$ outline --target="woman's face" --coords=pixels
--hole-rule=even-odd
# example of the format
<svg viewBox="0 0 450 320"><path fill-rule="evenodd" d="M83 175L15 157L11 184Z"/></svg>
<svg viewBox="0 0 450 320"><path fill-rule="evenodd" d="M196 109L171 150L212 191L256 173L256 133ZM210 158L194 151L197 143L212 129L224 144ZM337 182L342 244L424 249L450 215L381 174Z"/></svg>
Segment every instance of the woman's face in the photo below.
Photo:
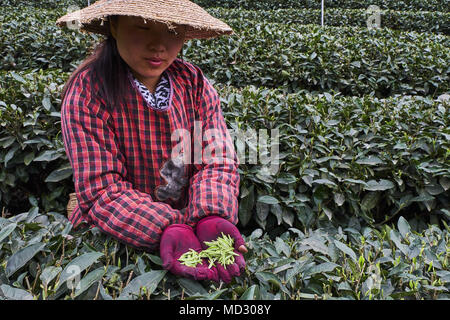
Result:
<svg viewBox="0 0 450 320"><path fill-rule="evenodd" d="M174 30L169 30L166 24L147 20L146 24L143 18L128 16L118 16L118 19L113 19L110 21L111 33L116 40L119 53L123 60L127 63L135 77L143 83L153 93L157 85L164 70L168 68L175 59L182 48L185 40L185 26L176 26ZM161 59L160 63L151 63L149 59Z"/></svg>

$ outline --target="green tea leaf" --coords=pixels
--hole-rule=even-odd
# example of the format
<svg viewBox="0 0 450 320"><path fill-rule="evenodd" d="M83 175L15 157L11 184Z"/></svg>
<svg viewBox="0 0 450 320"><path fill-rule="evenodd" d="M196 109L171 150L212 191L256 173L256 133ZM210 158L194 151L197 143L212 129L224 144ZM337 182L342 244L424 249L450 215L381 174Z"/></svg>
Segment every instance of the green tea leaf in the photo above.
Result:
<svg viewBox="0 0 450 320"><path fill-rule="evenodd" d="M277 237L275 243L275 248L278 254L279 253L284 253L285 256L288 257L290 256L291 250L290 248L281 238Z"/></svg>
<svg viewBox="0 0 450 320"><path fill-rule="evenodd" d="M42 104L45 110L48 111L51 109L52 105L49 97L48 96L46 97L42 100Z"/></svg>
<svg viewBox="0 0 450 320"><path fill-rule="evenodd" d="M132 299L139 294L139 292L142 287L146 287L147 291L147 294L151 294L157 287L160 281L163 279L167 272L167 270L153 270L137 277L130 282L123 290L118 299L121 300L128 300Z"/></svg>
<svg viewBox="0 0 450 320"><path fill-rule="evenodd" d="M314 180L311 182L317 184L322 185L327 185L335 187L338 186L335 183L328 179L316 179L318 180Z"/></svg>
<svg viewBox="0 0 450 320"><path fill-rule="evenodd" d="M304 272L304 276L307 275L313 275L317 273L321 273L330 272L334 270L335 268L339 266L339 265L336 264L331 262L327 262L316 265L310 268Z"/></svg>
<svg viewBox="0 0 450 320"><path fill-rule="evenodd" d="M96 282L97 282L102 279L103 275L107 272L106 271L104 267L100 267L90 272L85 276L81 279L80 283L79 288L75 291L74 298L78 296L87 290Z"/></svg>
<svg viewBox="0 0 450 320"><path fill-rule="evenodd" d="M155 255L149 254L147 254L147 255L151 261L157 265L162 266L163 264L163 263L160 257Z"/></svg>
<svg viewBox="0 0 450 320"><path fill-rule="evenodd" d="M32 162L35 156L35 153L33 152L31 152L27 154L24 158L24 164L27 166Z"/></svg>
<svg viewBox="0 0 450 320"><path fill-rule="evenodd" d="M40 280L41 280L43 284L48 285L62 270L62 268L58 266L59 267L53 266L48 266L43 270L41 275L40 276Z"/></svg>
<svg viewBox="0 0 450 320"><path fill-rule="evenodd" d="M259 287L255 284L250 287L241 295L240 300L256 300L258 299L258 295Z"/></svg>
<svg viewBox="0 0 450 320"><path fill-rule="evenodd" d="M13 78L18 81L24 84L26 84L27 83L25 79L21 76L17 74L17 73L13 71L13 72L10 73Z"/></svg>
<svg viewBox="0 0 450 320"><path fill-rule="evenodd" d="M238 209L239 221L242 225L242 226L246 226L250 220L252 216L253 212L253 208L255 204L255 201L254 196L255 198L254 186L252 185L247 189L243 189L249 194L240 200L240 204Z"/></svg>
<svg viewBox="0 0 450 320"><path fill-rule="evenodd" d="M366 186L364 188L365 190L372 191L382 191L394 188L396 186L391 181L383 179L381 179L378 183L376 180L372 180L368 181Z"/></svg>
<svg viewBox="0 0 450 320"><path fill-rule="evenodd" d="M5 227L1 229L0 234L0 242L4 240L6 238L14 231L17 226L17 224L15 223L10 223Z"/></svg>
<svg viewBox="0 0 450 320"><path fill-rule="evenodd" d="M189 296L198 295L207 295L208 293L204 287L197 281L187 278L180 278L176 280L179 284Z"/></svg>
<svg viewBox="0 0 450 320"><path fill-rule="evenodd" d="M280 279L274 274L270 272L260 271L262 272L256 272L255 275L261 282L266 283L270 283L274 285L278 288L281 288L282 285Z"/></svg>
<svg viewBox="0 0 450 320"><path fill-rule="evenodd" d="M335 192L337 193L334 193L334 200L337 206L342 206L345 201L345 196L343 194L339 193Z"/></svg>
<svg viewBox="0 0 450 320"><path fill-rule="evenodd" d="M319 240L320 239L310 237L302 240L301 243L307 245L313 249L314 251L322 253L327 255L329 254L328 249L328 248L323 241Z"/></svg>
<svg viewBox="0 0 450 320"><path fill-rule="evenodd" d="M364 197L361 202L361 208L366 211L370 211L371 209L375 208L380 198L380 193L378 192L368 192Z"/></svg>
<svg viewBox="0 0 450 320"><path fill-rule="evenodd" d="M401 216L400 217L397 225L400 233L405 240L406 238L406 234L410 232L410 226L406 219Z"/></svg>
<svg viewBox="0 0 450 320"><path fill-rule="evenodd" d="M364 165L375 165L384 164L384 162L379 158L375 156L371 156L363 158L362 158L356 161L356 163Z"/></svg>
<svg viewBox="0 0 450 320"><path fill-rule="evenodd" d="M34 159L33 161L44 161L49 162L57 159L63 155L55 150L47 150L45 151L44 151L35 158Z"/></svg>
<svg viewBox="0 0 450 320"><path fill-rule="evenodd" d="M274 197L267 195L262 196L258 197L257 201L260 202L267 204L277 204L280 202L275 198Z"/></svg>
<svg viewBox="0 0 450 320"><path fill-rule="evenodd" d="M1 286L0 284L0 289L5 297L10 300L34 300L34 299L33 295L26 291L22 289L12 287L6 284L2 284Z"/></svg>
<svg viewBox="0 0 450 320"><path fill-rule="evenodd" d="M47 177L45 180L45 182L58 182L64 180L72 175L72 168L70 164L68 164L51 172Z"/></svg>
<svg viewBox="0 0 450 320"><path fill-rule="evenodd" d="M342 252L346 254L355 262L358 260L356 255L354 251L345 244L339 241L335 240L334 239L334 243L338 249L342 251Z"/></svg>
<svg viewBox="0 0 450 320"><path fill-rule="evenodd" d="M83 271L90 266L96 262L104 254L99 252L89 252L75 258L68 264L66 266L62 272L60 277L59 282L58 288L69 279L76 279L81 273Z"/></svg>
<svg viewBox="0 0 450 320"><path fill-rule="evenodd" d="M46 243L36 243L23 248L15 253L8 259L6 267L6 275L9 277L15 273L18 270L24 266L39 252L45 247Z"/></svg>

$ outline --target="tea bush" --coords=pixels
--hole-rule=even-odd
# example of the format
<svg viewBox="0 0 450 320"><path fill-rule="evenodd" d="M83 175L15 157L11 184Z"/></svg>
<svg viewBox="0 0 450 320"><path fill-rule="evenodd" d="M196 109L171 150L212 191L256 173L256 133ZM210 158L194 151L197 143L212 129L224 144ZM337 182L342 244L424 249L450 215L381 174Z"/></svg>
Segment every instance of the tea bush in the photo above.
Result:
<svg viewBox="0 0 450 320"><path fill-rule="evenodd" d="M371 5L376 5L383 9L399 10L418 11L433 11L450 12L449 8L445 1L435 0L402 0L398 1L394 0L336 0L326 3L326 8L366 9ZM258 1L246 0L192 0L196 3L205 8L213 7L236 8L252 10L257 9L269 10L285 8L302 8L321 9L321 2L313 0L262 0ZM42 0L38 1L28 0L3 0L4 5L13 6L29 7L51 9L57 9L66 8L71 5L75 5L81 8L87 6L89 0ZM97 0L91 0L90 3L93 3Z"/></svg>
<svg viewBox="0 0 450 320"><path fill-rule="evenodd" d="M213 40L188 42L183 50L185 58L201 67L219 92L224 116L231 133L266 130L270 142L267 150L250 140L243 150L236 144L238 154L243 157L240 167L239 226L248 247L246 272L226 285L177 277L164 270L158 253L135 250L99 232L97 228L72 229L65 212L69 192L73 192L72 171L64 151L60 125L60 92L70 73L101 38L55 27L55 21L72 4L86 6L85 0L26 1L3 0L0 12L0 147L0 299L269 299L450 299L449 243L450 195L450 148L449 101L437 96L449 92L449 36L414 31L426 30L447 34L448 7L442 1L338 0L326 5L329 23L356 25L370 3L386 9L392 29L367 30L359 27L324 27L295 24L295 20L317 19L319 1L264 0L260 1L194 0L205 7L212 6L247 9L252 11L209 8L234 28L236 35ZM260 157L271 153L272 129L279 130L280 165L275 175L268 174L261 164L248 162L251 151L259 151ZM275 8L291 8L283 11L271 11ZM311 8L315 10L297 10L292 8ZM415 12L396 12L391 9Z"/></svg>
<svg viewBox="0 0 450 320"><path fill-rule="evenodd" d="M0 201L1 207L8 207L9 211L17 213L30 205L29 200L38 202L41 207L49 211L54 210L63 211L67 203L69 189L73 189L72 183L62 181L72 175L72 171L65 153L61 135L60 116L60 100L59 95L68 75L54 70L34 70L27 72L0 72Z"/></svg>
<svg viewBox="0 0 450 320"><path fill-rule="evenodd" d="M383 10L380 13L380 18L381 28L387 28L405 31L430 32L448 35L450 34L450 26L448 22L450 18L450 12L406 11ZM317 9L298 9L256 10L230 9L220 8L210 8L207 11L214 16L221 19L234 19L259 21L288 24L321 24L321 10ZM324 24L328 26L344 26L367 27L367 21L371 14L365 9L355 9L327 8L324 15Z"/></svg>
<svg viewBox="0 0 450 320"><path fill-rule="evenodd" d="M59 69L63 71L67 71L74 70L76 66L80 63L84 56L90 52L92 45L100 38L95 35L81 33L75 30L57 28L55 23L57 19L65 11L61 10L37 10L32 7L23 7L20 11L16 10L12 7L5 7L1 6L0 11L0 51L2 53L0 60L0 69L5 70L19 70L39 68L42 69Z"/></svg>
<svg viewBox="0 0 450 320"><path fill-rule="evenodd" d="M291 92L303 89L320 92L334 90L350 96L374 95L381 97L387 97L394 94L425 95L436 96L450 91L450 71L448 61L450 53L450 38L442 35L425 34L387 29L373 29L350 27L323 27L316 25L289 25L273 23L225 19L234 29L236 34L230 37L201 41L191 41L185 46L184 54L187 59L201 66L203 70L218 82L239 87L248 85L265 86L275 88L282 87Z"/></svg>
<svg viewBox="0 0 450 320"><path fill-rule="evenodd" d="M100 233L96 228L71 230L71 225L65 217L55 212L43 213L35 206L27 212L7 219L0 219L0 299L43 300L70 299L106 300L181 299L263 299L267 300L302 299L320 300L345 299L355 300L386 299L449 299L450 277L448 267L450 232L448 225L442 230L433 225L420 229L409 223L401 217L396 224L385 225L380 230L361 226L355 219L346 227L328 226L313 230L301 230L292 228L272 240L258 228L244 238L250 251L244 255L247 265L245 273L233 279L231 283L219 285L208 281L196 281L175 276L162 269L161 259L153 253L136 251Z"/></svg>
<svg viewBox="0 0 450 320"><path fill-rule="evenodd" d="M325 8L362 9L366 9L371 5L375 5L383 9L415 11L431 11L450 12L449 7L445 1L435 0L399 0L401 1L393 0L333 0L325 3ZM291 8L300 8L321 9L321 1L311 0L262 0L258 1L246 0L216 0L212 1L208 0L194 0L194 2L203 7L222 7L231 9L260 10L288 9Z"/></svg>
<svg viewBox="0 0 450 320"><path fill-rule="evenodd" d="M281 89L270 89L251 86L241 89L217 84L228 127L236 133L240 131L266 129L270 138L272 129L279 129L279 148L282 162L277 176L263 175L262 166L249 164L250 152L246 146L241 163L241 200L240 219L243 226L252 221L262 227L293 226L296 222L309 227L316 226L321 218L339 219L351 215L361 216L369 223L380 222L412 208L414 213L427 212L440 216L448 214L449 201L448 190L450 186L449 143L450 131L448 102L419 96L402 96L379 99L371 96L357 97L342 97L338 94L317 95L304 92L287 94ZM4 147L0 151L0 186L2 206L23 210L28 197L36 197L40 207L50 211L61 211L73 189L70 166L66 157L60 133L60 91L69 74L49 71L5 72L0 76L0 145Z"/></svg>
<svg viewBox="0 0 450 320"><path fill-rule="evenodd" d="M361 97L342 97L337 94L312 95L308 93L285 94L282 89L272 90L250 86L241 90L224 86L220 89L222 104L231 129L237 132L267 130L269 138L273 129L279 130L280 167L277 176L263 174L263 165L249 165L250 139L240 166L242 172L240 218L242 225L254 218L260 227L269 230L283 223L293 226L294 221L299 219L304 226L316 225L320 216L338 220L349 215L362 217L369 223L380 223L403 212L430 213L450 217L448 209L450 205L450 143L449 102L441 99L434 100L417 96L401 96L379 99L369 96Z"/></svg>
<svg viewBox="0 0 450 320"><path fill-rule="evenodd" d="M321 27L317 25L288 25L248 20L224 18L235 29L236 35L217 39L189 41L183 48L184 58L200 66L208 76L218 82L239 87L250 85L265 86L274 88L283 87L292 92L302 89L317 91L335 90L345 95L374 95L384 98L394 94L430 95L435 97L449 91L450 75L448 60L450 45L449 36L424 34L411 31L407 32L388 29L371 30L353 27ZM41 10L33 16L28 16L29 8L20 14L8 13L2 18L4 31L0 47L5 54L0 65L3 70L13 70L58 68L65 72L70 71L92 50L92 46L101 38L67 29L61 30L54 25L54 20L46 18L47 11ZM58 15L54 11L49 17ZM15 33L20 35L19 41Z"/></svg>
<svg viewBox="0 0 450 320"><path fill-rule="evenodd" d="M65 9L71 5L78 6L82 8L88 5L88 0L41 0L37 1L31 0L3 0L4 6L13 6L17 7L19 6L23 8L28 7L34 9ZM90 3L93 3L97 0L91 0Z"/></svg>

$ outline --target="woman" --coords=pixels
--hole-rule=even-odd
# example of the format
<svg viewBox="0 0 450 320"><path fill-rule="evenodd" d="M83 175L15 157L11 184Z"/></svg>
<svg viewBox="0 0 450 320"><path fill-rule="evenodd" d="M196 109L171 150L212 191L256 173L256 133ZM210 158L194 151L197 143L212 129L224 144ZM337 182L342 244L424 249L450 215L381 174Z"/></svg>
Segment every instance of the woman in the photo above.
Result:
<svg viewBox="0 0 450 320"><path fill-rule="evenodd" d="M76 19L81 23L81 29L106 35L106 40L74 71L63 90L61 111L63 140L73 171L73 176L78 204L69 220L76 226L83 222L97 227L105 233L131 246L151 251L159 249L164 267L175 274L201 280L205 279L228 282L243 271L245 263L242 253L247 251L244 241L235 225L237 221L239 185L238 162L221 110L218 94L197 66L177 58L185 41L196 38L209 38L233 32L226 24L212 17L200 7L186 0L101 0L88 7L60 18L56 23L62 26ZM214 240L223 233L234 237L237 256L234 264L225 268L219 264L210 269L206 262L194 268L181 265L177 258L192 248L198 251L205 247L204 242ZM227 161L191 161L199 154L208 150L214 145L215 157ZM181 147L176 138L176 132L183 132Z"/></svg>

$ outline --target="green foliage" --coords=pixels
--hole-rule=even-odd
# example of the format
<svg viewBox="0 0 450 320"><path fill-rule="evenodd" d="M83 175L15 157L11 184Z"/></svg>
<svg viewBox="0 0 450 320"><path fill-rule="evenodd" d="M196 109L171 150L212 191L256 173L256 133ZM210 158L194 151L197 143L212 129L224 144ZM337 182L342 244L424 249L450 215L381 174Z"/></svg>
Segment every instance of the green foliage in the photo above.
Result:
<svg viewBox="0 0 450 320"><path fill-rule="evenodd" d="M339 27L277 23L262 21L245 20L234 12L221 11L223 19L231 25L236 32L233 36L207 40L193 40L185 44L183 54L186 59L198 65L212 80L238 87L249 85L273 87L283 87L292 92L302 89L313 91L338 91L345 95L371 95L386 97L396 94L429 95L435 96L449 91L450 75L448 61L450 47L448 36L387 29L370 30L365 27ZM3 70L13 70L58 68L65 72L73 69L88 54L99 37L66 29L61 30L55 26L56 18L64 12L60 9L39 11L29 8L20 14L3 8L2 25L4 30L0 47L5 53L0 63ZM279 20L268 16L268 21Z"/></svg>
<svg viewBox="0 0 450 320"><path fill-rule="evenodd" d="M73 188L73 184L70 179L72 171L65 152L61 135L60 112L60 93L68 75L57 71L33 70L29 72L0 72L0 199L1 207L8 207L10 212L18 213L29 208L30 204L35 202L48 211L56 210L62 212L67 204L68 194Z"/></svg>
<svg viewBox="0 0 450 320"><path fill-rule="evenodd" d="M337 94L314 95L305 93L287 94L281 89L271 90L252 86L239 89L217 84L228 126L234 133L265 129L270 139L272 129L279 129L280 171L274 176L264 174L260 152L258 164L250 163L250 149L246 145L241 163L240 221L242 226L256 224L263 228L300 225L306 227L318 226L321 220L340 219L353 215L360 216L369 223L380 222L412 209L414 213L426 212L441 216L448 216L450 171L449 162L449 140L450 132L448 103L430 98L401 96L382 99L371 97L341 97ZM28 206L27 199L38 204L46 210L62 212L73 187L70 165L66 157L60 131L60 91L68 74L52 71L8 72L0 76L0 109L1 121L0 180L1 204L16 213L24 211Z"/></svg>
<svg viewBox="0 0 450 320"><path fill-rule="evenodd" d="M373 29L350 27L323 27L316 25L289 25L273 23L225 19L236 32L233 36L203 41L193 40L186 44L184 49L184 57L200 66L207 75L218 82L238 87L249 85L277 88L281 87L291 92L303 89L318 92L334 90L344 95L360 96L369 94L379 97L387 97L395 94L424 95L436 96L449 91L450 77L448 58L450 54L449 38L442 35L425 34L387 29Z"/></svg>
<svg viewBox="0 0 450 320"><path fill-rule="evenodd" d="M344 0L334 0L326 3L326 8L366 9L371 5L376 5L383 9L421 11L434 11L449 12L449 8L445 1L437 0ZM252 10L257 9L259 10L263 9L270 10L279 9L300 8L321 9L321 2L314 0L261 0L257 1L249 0L192 0L203 8L221 7L228 8L236 8ZM83 8L87 6L88 0L42 0L38 1L26 0L3 0L4 5L11 6L32 7L36 8L55 9L66 8L71 5L75 5ZM93 3L97 0L92 0L89 2Z"/></svg>
<svg viewBox="0 0 450 320"><path fill-rule="evenodd" d="M434 225L427 226L421 231L401 217L395 225L374 229L360 226L356 218L345 228L328 225L315 230L302 231L293 228L272 240L258 228L245 238L249 252L244 254L247 264L244 274L233 279L230 284L220 286L210 281L195 281L175 276L162 269L162 262L158 256L128 247L100 233L96 228L72 229L67 219L55 212L43 213L34 206L30 211L7 219L0 218L0 299L97 299L102 300L121 299L248 299L359 299L363 300L380 299L449 299L450 280L449 261L449 228L441 230Z"/></svg>
<svg viewBox="0 0 450 320"><path fill-rule="evenodd" d="M260 152L257 165L250 163L250 151L251 141L247 140L241 164L240 220L242 226L256 224L262 228L300 225L306 227L318 226L321 220L340 219L353 215L360 216L369 223L380 222L412 209L413 213L428 212L434 215L448 216L450 168L449 163L449 143L450 131L448 103L437 99L403 96L380 99L373 97L342 97L337 94L316 95L305 93L286 94L282 89L268 89L251 86L239 89L217 84L229 130L236 133L264 129L270 139L272 129L279 129L280 170L276 176L264 175ZM69 74L53 71L7 72L0 75L0 144L2 148L0 152L0 192L2 205L14 213L22 212L28 208L28 201L37 203L47 211L62 212L73 189L71 168L65 153L60 130L60 102L59 93Z"/></svg>
<svg viewBox="0 0 450 320"><path fill-rule="evenodd" d="M99 39L97 35L84 34L74 30L58 28L55 23L58 17L64 14L66 10L37 10L32 7L22 7L19 11L12 7L1 6L0 11L0 51L2 54L0 58L0 68L3 70L20 70L38 68L45 69L49 68L52 69L56 68L65 71L73 70L89 52L93 43Z"/></svg>
<svg viewBox="0 0 450 320"><path fill-rule="evenodd" d="M399 10L418 11L433 11L450 12L449 8L445 1L437 0L350 0L333 0L325 3L326 8L364 9L366 9L371 5L376 5L383 9ZM257 1L249 0L192 0L196 3L205 8L218 7L222 7L231 9L262 10L286 9L293 8L298 8L321 9L321 1L311 0L261 0Z"/></svg>
<svg viewBox="0 0 450 320"><path fill-rule="evenodd" d="M448 22L450 18L450 13L446 12L409 11L384 10L380 12L380 22L382 28L387 28L406 31L429 32L439 33L449 35L450 33L450 26ZM317 9L298 9L258 10L229 9L219 8L211 8L206 10L212 15L220 19L234 19L260 21L288 24L321 24L321 10ZM367 8L361 9L326 8L324 16L324 24L328 26L344 26L367 27L367 23L368 19L372 14Z"/></svg>
<svg viewBox="0 0 450 320"><path fill-rule="evenodd" d="M240 90L224 86L219 91L222 98L222 107L230 129L234 134L240 160L241 184L239 218L244 226L254 220L262 229L271 230L278 225L291 226L299 222L306 227L317 226L320 220L339 219L357 215L370 223L380 223L402 213L429 213L448 218L450 169L450 130L448 102L421 97L400 96L383 99L371 97L342 97L337 94L314 95L306 93L286 94L280 89L272 90L250 86ZM266 131L269 138L273 129L279 130L279 145L280 161L278 173L274 175L264 174L264 167L260 158L258 164L252 164L250 150L257 146L247 137L245 146L236 142L245 140L235 132L255 132ZM270 153L272 148L269 142L266 151Z"/></svg>
<svg viewBox="0 0 450 320"><path fill-rule="evenodd" d="M326 4L326 28L319 27L320 1L265 0L259 1L235 0L195 1L232 26L236 34L230 37L188 42L183 50L184 58L200 67L218 90L225 121L232 133L265 130L270 140L273 128L279 130L280 165L276 174L269 174L262 164L261 156L271 154L271 140L267 150L247 140L236 149L244 159L239 167L241 178L239 205L239 225L249 250L244 256L247 263L245 273L227 285L176 277L163 269L161 259L157 255L126 246L92 228L73 229L65 216L68 194L73 191L72 172L63 147L60 123L60 92L70 73L86 56L100 37L56 27L55 22L71 5L86 6L85 0L46 0L42 1L4 0L0 11L0 161L0 299L120 299L450 299L449 240L450 137L449 104L436 96L450 91L448 8L444 1L338 0ZM377 4L382 8L382 29L368 30L365 25L368 5ZM259 155L257 164L248 161L253 151Z"/></svg>
<svg viewBox="0 0 450 320"><path fill-rule="evenodd" d="M65 9L70 6L78 6L83 9L88 4L88 0L41 0L37 1L31 0L3 0L2 3L6 6L19 6L22 8L29 8L34 9L38 8L53 9L59 9L63 8ZM97 0L90 0L91 4Z"/></svg>

